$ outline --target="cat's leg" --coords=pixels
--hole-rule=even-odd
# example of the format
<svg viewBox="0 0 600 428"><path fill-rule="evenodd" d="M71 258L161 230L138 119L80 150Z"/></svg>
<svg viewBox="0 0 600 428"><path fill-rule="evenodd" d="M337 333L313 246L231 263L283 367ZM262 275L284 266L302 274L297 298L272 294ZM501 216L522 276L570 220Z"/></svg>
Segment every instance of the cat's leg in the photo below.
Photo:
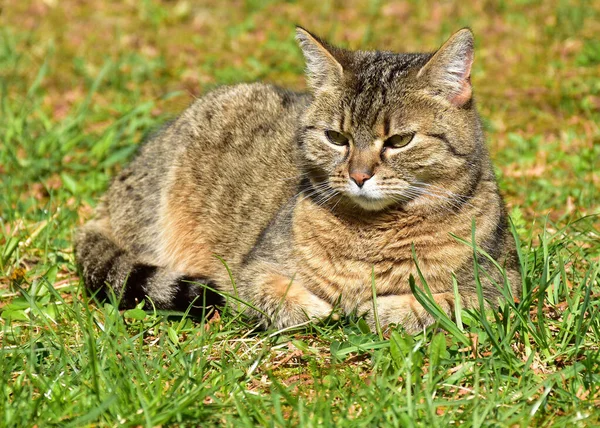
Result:
<svg viewBox="0 0 600 428"><path fill-rule="evenodd" d="M416 333L435 322L434 317L428 312L421 305L412 294L404 294L402 295L389 295L377 297L376 301L377 311L379 322L382 327L392 324L402 325L406 331L412 334ZM447 315L453 318L454 314L455 301L454 294L450 292L433 294L433 299ZM366 319L373 331L375 328L374 305L372 299L359 306L359 314L366 314Z"/></svg>
<svg viewBox="0 0 600 428"><path fill-rule="evenodd" d="M314 294L302 285L301 281L290 276L279 272L271 265L258 263L246 271L244 276L248 279L238 285L239 298L253 306L256 310L249 306L240 308L257 317L264 327L280 329L300 324L310 320L317 322L329 316L333 310L332 305Z"/></svg>

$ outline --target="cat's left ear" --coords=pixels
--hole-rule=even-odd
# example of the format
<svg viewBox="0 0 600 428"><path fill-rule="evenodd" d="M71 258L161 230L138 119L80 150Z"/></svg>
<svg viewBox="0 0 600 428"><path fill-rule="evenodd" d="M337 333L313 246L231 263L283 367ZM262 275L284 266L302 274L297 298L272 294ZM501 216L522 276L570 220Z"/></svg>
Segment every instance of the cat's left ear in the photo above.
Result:
<svg viewBox="0 0 600 428"><path fill-rule="evenodd" d="M341 83L344 71L341 62L335 57L341 55L342 50L334 47L309 32L301 27L296 27L296 38L303 52L306 62L307 77L309 86L315 91L324 90L328 87L334 86Z"/></svg>
<svg viewBox="0 0 600 428"><path fill-rule="evenodd" d="M448 39L445 43L420 70L417 76L420 79L424 78L428 80L428 85L447 98L450 102L456 106L463 106L471 99L472 91L470 77L474 53L474 41L472 32L466 28L457 32Z"/></svg>

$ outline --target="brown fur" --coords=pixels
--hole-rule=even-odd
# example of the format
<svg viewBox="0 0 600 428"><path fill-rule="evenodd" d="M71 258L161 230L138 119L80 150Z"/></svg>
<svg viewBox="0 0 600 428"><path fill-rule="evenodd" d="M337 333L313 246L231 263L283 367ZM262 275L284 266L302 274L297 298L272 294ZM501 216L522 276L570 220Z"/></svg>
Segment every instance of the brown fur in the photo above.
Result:
<svg viewBox="0 0 600 428"><path fill-rule="evenodd" d="M475 241L506 269L502 273L481 257L483 295L494 304L502 297L494 282L502 285L506 273L513 294L518 297L520 280L514 245L485 145L480 120L474 106L469 76L473 59L473 42L469 30L458 31L436 54L394 54L386 52L350 52L333 47L300 28L297 36L306 58L311 94L297 94L260 83L221 88L201 98L143 148L137 158L115 179L98 211L98 219L87 224L77 236L76 251L88 288L103 291L106 280L128 305L142 298L151 299L158 307L183 309L194 299L207 299L207 292L181 278L193 279L249 304L240 306L266 326L284 327L327 316L338 303L345 313L360 312L373 324L372 280L374 274L379 318L383 325L398 323L413 332L434 322L410 293L409 276L418 277L413 248L420 269L441 308L453 316L454 300L452 274L457 278L463 307L477 304L472 247L458 242L454 236L470 241L473 220L476 226ZM341 144L327 140L329 130L341 135ZM392 146L391 140L403 142L400 147Z"/></svg>

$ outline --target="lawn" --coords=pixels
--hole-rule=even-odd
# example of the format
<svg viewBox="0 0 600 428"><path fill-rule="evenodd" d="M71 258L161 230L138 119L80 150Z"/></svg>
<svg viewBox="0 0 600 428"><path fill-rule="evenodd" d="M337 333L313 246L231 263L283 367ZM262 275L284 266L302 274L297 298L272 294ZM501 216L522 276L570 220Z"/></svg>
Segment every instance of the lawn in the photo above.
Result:
<svg viewBox="0 0 600 428"><path fill-rule="evenodd" d="M600 38L600 3L589 0L455 2L315 1L144 1L4 0L0 16L0 426L318 426L600 426ZM192 321L183 314L117 310L112 306L86 303L72 252L73 231L90 217L109 181L133 155L146 135L183 110L194 98L219 85L261 79L298 90L305 89L302 56L294 41L294 24L300 24L337 43L350 48L407 51L432 50L459 27L470 26L476 35L476 55L472 80L502 190L506 198L520 250L524 297L493 312L463 311L456 324L440 324L412 337L397 329L382 335L370 333L361 319L346 318L336 322L281 331L256 331L248 319L234 316L227 308Z"/></svg>

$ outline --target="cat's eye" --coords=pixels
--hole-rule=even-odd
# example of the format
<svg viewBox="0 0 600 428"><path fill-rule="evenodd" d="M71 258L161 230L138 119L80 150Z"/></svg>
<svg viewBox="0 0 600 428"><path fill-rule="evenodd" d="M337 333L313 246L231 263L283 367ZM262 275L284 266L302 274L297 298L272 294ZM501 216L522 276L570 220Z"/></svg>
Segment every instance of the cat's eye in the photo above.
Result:
<svg viewBox="0 0 600 428"><path fill-rule="evenodd" d="M349 144L349 139L343 134L339 132L331 130L326 130L325 133L326 136L331 143L335 145L344 146Z"/></svg>
<svg viewBox="0 0 600 428"><path fill-rule="evenodd" d="M401 135L394 135L388 138L384 142L384 148L391 148L395 149L404 147L408 145L414 138L414 134L405 134Z"/></svg>

